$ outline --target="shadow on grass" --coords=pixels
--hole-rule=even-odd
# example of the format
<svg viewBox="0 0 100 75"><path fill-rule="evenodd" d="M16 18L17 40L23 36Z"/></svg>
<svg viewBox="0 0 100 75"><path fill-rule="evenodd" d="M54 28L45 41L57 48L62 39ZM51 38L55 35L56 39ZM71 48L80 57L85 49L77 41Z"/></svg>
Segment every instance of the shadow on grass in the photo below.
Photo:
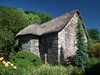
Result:
<svg viewBox="0 0 100 75"><path fill-rule="evenodd" d="M89 69L86 70L86 74L84 75L100 75L100 63L96 64Z"/></svg>

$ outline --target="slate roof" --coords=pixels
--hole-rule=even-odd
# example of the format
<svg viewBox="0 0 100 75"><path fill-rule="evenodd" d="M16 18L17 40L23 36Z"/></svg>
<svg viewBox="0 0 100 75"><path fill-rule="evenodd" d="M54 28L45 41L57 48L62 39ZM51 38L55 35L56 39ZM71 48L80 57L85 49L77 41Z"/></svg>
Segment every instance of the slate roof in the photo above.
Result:
<svg viewBox="0 0 100 75"><path fill-rule="evenodd" d="M83 21L82 18L81 13L80 15L79 11L75 10L73 11L72 11L63 15L59 17L49 21L40 25L34 24L32 24L28 26L19 32L16 36L17 37L23 35L31 34L41 36L39 35L44 35L45 34L58 32L64 28L69 22L73 16L77 13L78 14L80 19ZM86 32L86 29L84 24L83 22L83 27L85 30ZM86 34L88 37L87 31Z"/></svg>

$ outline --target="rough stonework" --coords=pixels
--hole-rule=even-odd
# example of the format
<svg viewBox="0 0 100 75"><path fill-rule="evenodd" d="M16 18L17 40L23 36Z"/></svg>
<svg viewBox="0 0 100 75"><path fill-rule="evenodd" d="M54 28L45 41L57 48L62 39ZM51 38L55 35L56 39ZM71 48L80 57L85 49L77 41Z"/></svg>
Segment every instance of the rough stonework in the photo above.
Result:
<svg viewBox="0 0 100 75"><path fill-rule="evenodd" d="M47 58L47 62L50 62L51 64L55 63L56 65L58 62L58 38L57 33L50 36L47 36L47 42L48 40L47 47L48 48L47 51L48 49L47 56L48 54Z"/></svg>
<svg viewBox="0 0 100 75"><path fill-rule="evenodd" d="M30 25L19 32L15 37L19 39L20 48L23 48L21 49L27 51L32 52L36 55L40 57L41 57L42 61L45 62L45 61L51 64L58 64L60 60L68 57L73 55L73 53L74 55L77 49L76 45L77 43L76 37L77 27L76 29L78 20L80 18L82 21L83 22L82 17L79 12L80 11L74 10L76 11L73 11L59 17L47 22L40 25L36 25L34 24ZM85 40L86 43L87 41L88 35L85 27L84 22L82 25L82 26L84 30Z"/></svg>
<svg viewBox="0 0 100 75"><path fill-rule="evenodd" d="M58 34L58 39L59 37L58 41L58 45L59 57L60 60L60 53L62 52L61 56L62 55L63 55L65 59L66 58L70 56L73 54L75 54L75 53L77 49L76 44L75 46L76 42L76 33L77 29L76 31L78 17L77 14L75 14L68 24L64 27L65 28L61 30ZM61 50L62 50L62 51L61 52Z"/></svg>
<svg viewBox="0 0 100 75"><path fill-rule="evenodd" d="M40 58L39 47L39 40L37 36L29 35L24 35L20 37L19 41L20 47L21 45L22 50L30 52L33 52L34 54L39 56Z"/></svg>
<svg viewBox="0 0 100 75"><path fill-rule="evenodd" d="M58 61L58 38L57 33L52 33L54 34L50 34L42 36L41 35L42 39L40 41L40 48L39 46L40 50L40 56L43 61L45 61L44 57L45 59L45 54L47 54L47 62L51 63L51 64L59 62Z"/></svg>

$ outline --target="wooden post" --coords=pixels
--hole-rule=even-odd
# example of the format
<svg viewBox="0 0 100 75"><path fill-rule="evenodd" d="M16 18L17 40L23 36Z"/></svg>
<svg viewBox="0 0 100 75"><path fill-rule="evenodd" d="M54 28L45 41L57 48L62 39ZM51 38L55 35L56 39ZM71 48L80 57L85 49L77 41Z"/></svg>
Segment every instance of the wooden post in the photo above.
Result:
<svg viewBox="0 0 100 75"><path fill-rule="evenodd" d="M47 53L45 53L45 65L47 62Z"/></svg>

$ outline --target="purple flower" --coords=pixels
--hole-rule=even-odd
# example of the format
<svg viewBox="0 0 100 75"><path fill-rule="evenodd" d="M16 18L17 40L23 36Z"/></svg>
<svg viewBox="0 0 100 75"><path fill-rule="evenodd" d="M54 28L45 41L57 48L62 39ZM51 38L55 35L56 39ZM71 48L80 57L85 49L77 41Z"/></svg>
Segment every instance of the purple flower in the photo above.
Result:
<svg viewBox="0 0 100 75"><path fill-rule="evenodd" d="M16 65L17 67L19 66L17 65Z"/></svg>
<svg viewBox="0 0 100 75"><path fill-rule="evenodd" d="M68 59L64 59L65 62L69 60Z"/></svg>
<svg viewBox="0 0 100 75"><path fill-rule="evenodd" d="M11 73L12 73L12 71L8 72Z"/></svg>
<svg viewBox="0 0 100 75"><path fill-rule="evenodd" d="M10 67L9 69L11 69Z"/></svg>
<svg viewBox="0 0 100 75"><path fill-rule="evenodd" d="M16 73L13 74L16 75Z"/></svg>
<svg viewBox="0 0 100 75"><path fill-rule="evenodd" d="M71 62L68 63L71 64Z"/></svg>
<svg viewBox="0 0 100 75"><path fill-rule="evenodd" d="M64 61L66 62L68 60L65 59Z"/></svg>
<svg viewBox="0 0 100 75"><path fill-rule="evenodd" d="M3 73L2 75L4 75Z"/></svg>
<svg viewBox="0 0 100 75"><path fill-rule="evenodd" d="M3 51L1 50L0 50L1 53Z"/></svg>

